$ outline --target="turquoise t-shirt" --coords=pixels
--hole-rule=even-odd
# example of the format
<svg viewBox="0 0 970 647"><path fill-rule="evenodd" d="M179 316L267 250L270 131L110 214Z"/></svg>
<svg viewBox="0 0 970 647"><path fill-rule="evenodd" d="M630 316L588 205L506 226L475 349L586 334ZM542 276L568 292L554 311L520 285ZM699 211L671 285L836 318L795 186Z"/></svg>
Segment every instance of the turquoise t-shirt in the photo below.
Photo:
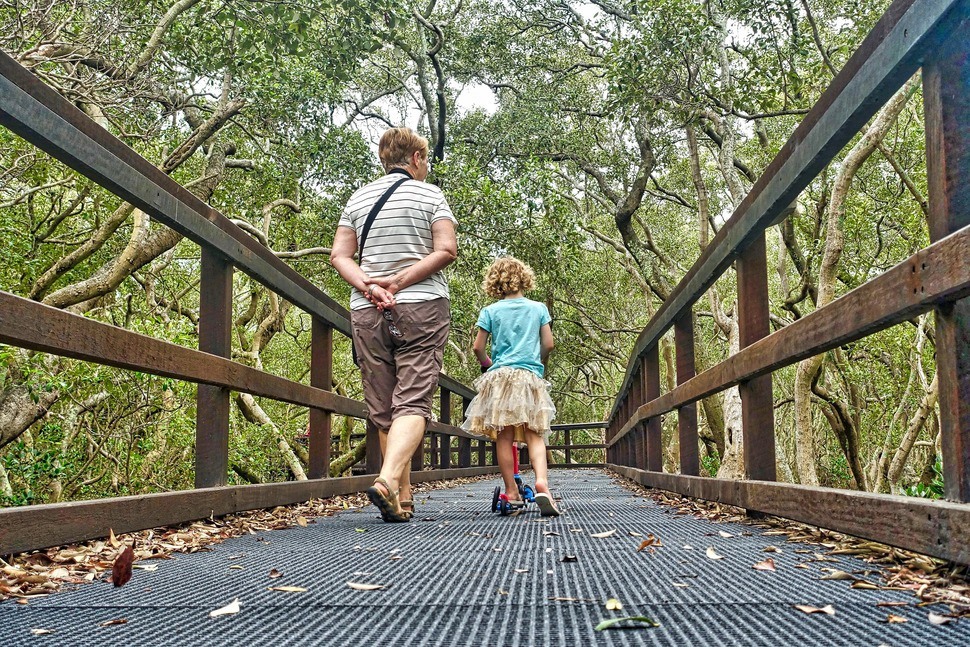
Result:
<svg viewBox="0 0 970 647"><path fill-rule="evenodd" d="M540 327L551 322L551 317L545 304L521 297L500 300L482 309L476 325L491 335L492 365L489 370L504 367L520 368L532 371L540 377L544 376L544 368L541 360L540 343Z"/></svg>

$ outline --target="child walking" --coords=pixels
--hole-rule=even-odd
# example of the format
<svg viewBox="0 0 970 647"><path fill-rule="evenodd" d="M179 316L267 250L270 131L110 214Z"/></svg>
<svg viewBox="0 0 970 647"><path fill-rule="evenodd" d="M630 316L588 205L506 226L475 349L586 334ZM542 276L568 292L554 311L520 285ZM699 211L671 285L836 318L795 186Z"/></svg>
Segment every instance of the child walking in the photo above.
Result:
<svg viewBox="0 0 970 647"><path fill-rule="evenodd" d="M549 489L545 441L556 410L548 391L549 384L543 379L545 362L554 345L549 311L544 304L525 298L523 293L534 288L534 273L527 265L514 258L499 258L487 270L482 286L486 294L499 300L481 310L477 323L478 331L473 347L476 356L486 372L473 383L479 392L469 405L462 429L494 439L506 494L514 507L524 506L514 479L513 442L526 442L535 475L535 500L543 517L560 515ZM492 357L487 356L486 346L490 336Z"/></svg>

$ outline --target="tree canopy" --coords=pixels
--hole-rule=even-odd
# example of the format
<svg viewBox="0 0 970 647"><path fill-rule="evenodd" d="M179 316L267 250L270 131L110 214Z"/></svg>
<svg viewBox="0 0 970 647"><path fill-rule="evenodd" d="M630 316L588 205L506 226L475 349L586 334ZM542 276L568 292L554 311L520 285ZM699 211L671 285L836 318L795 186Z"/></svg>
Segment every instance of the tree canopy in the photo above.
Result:
<svg viewBox="0 0 970 647"><path fill-rule="evenodd" d="M478 310L489 302L479 287L485 267L498 255L514 254L535 268L539 284L532 297L549 305L558 344L548 371L561 422L600 420L608 414L637 334L725 221L888 4L837 1L563 0L287 0L271 3L230 0L76 0L54 3L0 1L0 46L98 122L343 303L349 292L326 261L340 210L352 191L380 173L374 150L379 133L391 125L409 125L429 138L435 159L431 180L442 188L459 221L459 260L448 270L454 320L444 370L469 384L479 370L470 349ZM8 132L0 129L0 289L188 346L197 344L199 248ZM0 346L0 495L6 503L27 503L185 487L191 480L195 387ZM882 491L932 492L939 485L933 326L924 317L776 373L775 392L779 476L795 482ZM793 214L768 234L772 324L784 327L927 244L923 129L918 80L912 80L798 200ZM239 274L234 283L234 359L294 379L307 381L310 318ZM241 482L304 478L306 410L242 395L235 398L231 451L232 478ZM733 390L701 402L702 463L711 474L738 475L740 403ZM735 277L729 272L696 308L699 370L737 349ZM346 340L337 339L337 391L359 397L360 386ZM361 455L353 421L340 419L338 474ZM677 466L675 420L664 423L665 466ZM661 344L665 384L674 381L672 341Z"/></svg>

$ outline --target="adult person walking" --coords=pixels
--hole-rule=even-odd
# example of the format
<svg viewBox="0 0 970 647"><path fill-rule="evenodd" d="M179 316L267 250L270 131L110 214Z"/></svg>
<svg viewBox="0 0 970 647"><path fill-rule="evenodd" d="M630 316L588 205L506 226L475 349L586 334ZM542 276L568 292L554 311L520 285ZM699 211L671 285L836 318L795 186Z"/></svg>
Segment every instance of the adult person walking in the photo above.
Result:
<svg viewBox="0 0 970 647"><path fill-rule="evenodd" d="M353 288L350 301L353 342L361 372L369 418L379 431L383 461L380 474L366 493L387 522L409 521L413 512L410 478L411 456L423 440L450 325L449 287L441 271L457 258L456 221L439 187L424 183L430 169L427 140L408 128L391 128L381 136L378 153L386 175L358 189L349 200L338 223L330 258L332 266Z"/></svg>

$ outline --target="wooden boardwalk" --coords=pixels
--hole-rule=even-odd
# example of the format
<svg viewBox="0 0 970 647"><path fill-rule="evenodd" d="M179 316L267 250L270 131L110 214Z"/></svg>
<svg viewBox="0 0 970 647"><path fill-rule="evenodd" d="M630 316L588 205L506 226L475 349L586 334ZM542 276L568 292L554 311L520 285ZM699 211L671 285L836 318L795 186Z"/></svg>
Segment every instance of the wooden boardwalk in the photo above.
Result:
<svg viewBox="0 0 970 647"><path fill-rule="evenodd" d="M598 469L553 471L564 515L543 520L533 506L513 518L489 512L492 489L499 480L484 480L419 496L416 518L409 524L383 524L372 508L352 510L300 527L229 540L207 551L158 562L155 572L136 570L131 581L119 589L101 581L22 605L0 603L0 619L5 645L249 645L277 644L362 645L833 645L970 645L970 622L963 620L935 627L912 592L851 588L848 581L819 579L834 568L880 584L870 565L852 557L823 555L825 547L787 542L750 524L716 523L681 514L623 487L618 478ZM641 615L654 619L660 626L598 631L594 628L606 619ZM239 599L239 613L212 618L209 613ZM794 605L831 606L835 614L806 614ZM752 566L771 556L777 571L759 571ZM651 533L663 545L637 551ZM354 590L347 583L383 585L377 590ZM622 610L607 610L606 601L612 598L623 604ZM30 632L41 627L54 632L37 637ZM126 624L98 626L106 621L124 618ZM907 619L904 623L887 623L890 614ZM306 591L273 590L269 587L297 587ZM283 576L270 578L273 568Z"/></svg>

